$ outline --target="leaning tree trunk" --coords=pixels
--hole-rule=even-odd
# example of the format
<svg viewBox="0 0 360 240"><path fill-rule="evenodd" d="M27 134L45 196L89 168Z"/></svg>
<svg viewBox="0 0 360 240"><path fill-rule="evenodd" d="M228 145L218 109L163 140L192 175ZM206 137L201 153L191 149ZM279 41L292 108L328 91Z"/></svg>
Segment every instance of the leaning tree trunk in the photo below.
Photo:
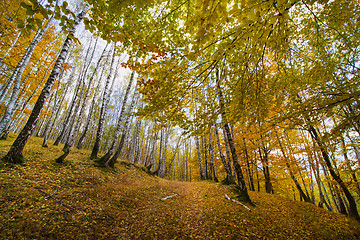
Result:
<svg viewBox="0 0 360 240"><path fill-rule="evenodd" d="M97 158L97 155L100 149L100 146L103 133L103 130L107 108L110 96L110 91L109 87L112 76L114 69L115 56L116 50L115 45L117 44L114 44L113 49L113 54L111 63L110 67L110 71L107 78L104 90L101 108L100 110L100 114L98 126L96 134L95 142L91 154L90 158L93 159Z"/></svg>
<svg viewBox="0 0 360 240"><path fill-rule="evenodd" d="M171 160L170 159L169 171L167 175L168 179L170 179L171 175L171 167L173 164L175 160L177 152L178 152L179 147L182 136L182 134L178 139L176 146L173 151L173 156ZM174 165L175 167L175 164Z"/></svg>
<svg viewBox="0 0 360 240"><path fill-rule="evenodd" d="M218 70L216 75L216 77L218 92L219 97L220 113L222 118L222 122L224 126L224 134L226 135L230 149L231 154L232 156L233 164L237 178L238 182L238 188L241 195L242 200L246 202L248 202L252 204L250 197L249 197L246 185L240 164L239 165L238 157L236 152L235 145L230 129L228 122L227 122L225 110L224 99L220 86L220 78Z"/></svg>
<svg viewBox="0 0 360 240"><path fill-rule="evenodd" d="M21 34L21 31L18 31L18 33L15 38L11 45L10 46L6 51L4 55L0 60L0 71L2 71L3 67L3 62L7 56L11 51L17 42L20 38ZM5 93L5 95L8 89L11 85L12 84L6 84L5 88L2 93L2 94Z"/></svg>
<svg viewBox="0 0 360 240"><path fill-rule="evenodd" d="M111 143L110 147L107 153L96 162L101 166L104 166L109 160L112 155L113 155L115 150L116 144L117 143L121 128L121 125L123 121L124 113L127 101L135 76L135 72L133 71L131 74L130 80L127 87L124 97L121 109L119 118L118 119L114 134L113 139Z"/></svg>
<svg viewBox="0 0 360 240"><path fill-rule="evenodd" d="M360 217L358 213L356 204L355 200L353 196L348 189L346 185L337 173L335 172L324 144L320 138L316 130L312 125L308 124L309 125L308 132L309 130L311 136L317 144L319 147L321 153L330 173L330 174L333 178L340 186L346 197L349 203L349 215L360 221Z"/></svg>
<svg viewBox="0 0 360 240"><path fill-rule="evenodd" d="M87 11L83 10L77 17L74 25L72 29L70 30L68 35L64 42L63 46L52 71L41 93L37 100L29 118L27 122L10 148L9 152L2 159L7 162L18 164L23 161L23 157L22 153L25 146L35 126L40 115L42 109L46 100L49 95L52 86L58 76L72 41L76 26L81 22Z"/></svg>
<svg viewBox="0 0 360 240"><path fill-rule="evenodd" d="M231 172L232 177L233 175L234 181L235 179L234 175L235 175L233 166L231 164L232 161L231 160L230 148L228 142L225 132L225 130L223 126L222 129L223 134L224 138L224 141L226 157L227 162Z"/></svg>
<svg viewBox="0 0 360 240"><path fill-rule="evenodd" d="M255 189L253 179L251 168L250 161L250 156L249 156L246 144L245 138L243 138L242 141L243 141L245 157L246 158L246 162L249 178L249 186L251 191L255 191Z"/></svg>
<svg viewBox="0 0 360 240"><path fill-rule="evenodd" d="M76 126L76 125L78 121L82 122L82 112L79 113L80 115L78 116L78 112L80 108L80 106L84 106L80 103L83 101L83 104L87 104L83 100L85 94L86 97L87 93L88 92L86 92L91 86L91 82L89 81L87 90L86 90L86 82L85 84L86 79L87 71L91 62L92 61L95 50L96 50L97 38L93 50L89 59L88 58L89 53L91 49L91 46L92 40L91 40L87 51L84 59L82 60L88 64L85 63L80 70L79 77L80 81L81 89L78 96L76 93L76 103L70 122L67 126L66 133L63 138L66 146L63 150L65 150L66 153L68 146L69 148L70 137L73 131L74 125ZM75 138L76 136L77 132L76 134L75 132ZM85 110L85 107L82 109Z"/></svg>
<svg viewBox="0 0 360 240"><path fill-rule="evenodd" d="M282 144L280 138L276 129L276 127L274 127L274 131L278 142L280 147L280 149L284 158L286 165L286 166L295 185L298 190L300 195L304 200L306 202L312 203L311 199L305 194L300 184L297 180L293 172L289 163L289 160L286 154Z"/></svg>
<svg viewBox="0 0 360 240"><path fill-rule="evenodd" d="M53 107L51 113L53 114L48 118L45 128L42 134L43 138L43 142L42 147L48 147L47 144L47 140L49 136L50 131L58 118L59 112L60 114L60 109L63 102L71 84L72 77L75 71L75 68L74 68L61 93L61 97L60 97L59 101L57 101L57 97L59 89L58 85L56 96ZM59 85L64 71L64 66L61 70L59 78ZM72 50L70 50L67 55L66 60L70 54ZM54 117L53 113L56 113ZM52 119L54 119L53 121L52 123Z"/></svg>
<svg viewBox="0 0 360 240"><path fill-rule="evenodd" d="M46 79L47 74L56 59L54 59L50 64L46 71L45 72L43 77L41 81L32 92L31 96L28 97L22 104L20 112L17 114L18 118L22 118L21 117L25 111L25 110L27 106L31 100L35 95L40 87ZM11 125L9 121L5 127L4 134L1 138L2 139L6 139L8 134L17 123L15 123L15 119ZM16 110L19 106L20 108L20 99L23 97L18 97L18 98L15 105L16 106L15 108ZM38 69L34 76L36 79L36 77L40 71L41 67L42 66L38 66L35 63L34 69L36 66L39 68ZM10 114L10 119L14 116L15 112L16 111L12 111L11 116ZM23 82L24 84L26 80L26 79L30 74L30 72ZM42 57L42 55L39 59L39 62ZM26 92L25 88L24 91L25 92Z"/></svg>
<svg viewBox="0 0 360 240"><path fill-rule="evenodd" d="M83 73L82 73L85 67L88 54L90 50L91 46L89 46L86 52L84 59L82 59L82 62L77 79L75 90L75 92L72 98L71 102L69 106L62 125L60 133L53 144L56 146L62 141L66 138L67 134L72 127L73 121L74 121L77 114L77 112L73 110L76 109L81 100L80 96L78 95L82 93L82 90L85 86L83 77Z"/></svg>
<svg viewBox="0 0 360 240"><path fill-rule="evenodd" d="M9 102L7 106L3 117L0 123L0 135L2 135L6 129L10 120L11 120L12 113L14 109L15 103L18 97L18 95L20 91L20 86L23 73L28 64L29 61L33 53L35 48L42 37L49 27L54 17L52 16L47 23L44 28L40 30L35 34L34 38L31 43L28 47L25 54L24 55L17 65L9 81L9 85L10 84L14 81L14 86L12 94ZM1 103L2 99L0 99Z"/></svg>
<svg viewBox="0 0 360 240"><path fill-rule="evenodd" d="M90 123L94 109L96 97L96 92L95 92L93 97L91 103L87 116L87 118L85 124L84 129L79 139L76 147L79 149L82 148L83 144L84 144L85 140L90 124ZM105 71L105 67L107 63L108 58L106 58L106 60L102 69L102 71L98 79L98 83L96 84L95 91L100 88L101 80ZM104 49L102 54L97 64L95 71L100 67L100 63L101 59L105 57L108 44L107 44Z"/></svg>
<svg viewBox="0 0 360 240"><path fill-rule="evenodd" d="M79 112L78 118L73 129L72 125L68 128L70 128L69 133L69 137L66 142L63 149L64 153L59 157L56 160L57 163L62 163L67 156L70 152L72 146L73 146L76 137L80 128L81 124L82 117L85 111L87 100L89 95L89 91L92 85L93 75L94 77L95 72L94 72L88 83L88 87L85 93L85 85L84 83L84 88L81 92L80 96L79 97L79 102L77 105L73 114L74 116L74 123L78 111L80 106L81 105L81 108ZM83 101L82 106L81 104L80 104L83 97L82 94L85 94ZM84 73L84 79L86 74L87 73ZM94 47L95 49L96 45L96 43Z"/></svg>
<svg viewBox="0 0 360 240"><path fill-rule="evenodd" d="M114 168L116 161L120 154L122 150L128 131L129 127L128 127L130 119L130 117L128 114L125 119L125 121L123 129L123 134L121 135L120 142L115 152L112 157L108 160L106 164L110 167ZM134 93L132 101L128 111L129 115L131 113L135 104L137 100L137 93L138 95L137 88L136 88Z"/></svg>

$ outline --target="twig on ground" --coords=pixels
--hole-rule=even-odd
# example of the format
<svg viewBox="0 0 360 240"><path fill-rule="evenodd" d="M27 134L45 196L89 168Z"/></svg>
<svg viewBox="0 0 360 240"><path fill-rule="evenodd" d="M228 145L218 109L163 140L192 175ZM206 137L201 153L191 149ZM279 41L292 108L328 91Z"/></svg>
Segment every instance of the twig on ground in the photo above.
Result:
<svg viewBox="0 0 360 240"><path fill-rule="evenodd" d="M231 199L231 198L226 195L228 194L225 194L225 198L228 200L232 201L242 206L249 211L251 211L251 209L247 207L247 206L240 202L234 199Z"/></svg>
<svg viewBox="0 0 360 240"><path fill-rule="evenodd" d="M50 198L52 199L59 204L69 209L70 210L74 211L75 209L63 203L54 197L53 196L57 191L57 190L51 194L49 194L38 188L34 188L36 189L40 192L44 194L45 195L47 196L43 198L47 199L45 198Z"/></svg>
<svg viewBox="0 0 360 240"><path fill-rule="evenodd" d="M172 195L162 198L160 199L163 201L168 199L179 195L180 194L176 194Z"/></svg>

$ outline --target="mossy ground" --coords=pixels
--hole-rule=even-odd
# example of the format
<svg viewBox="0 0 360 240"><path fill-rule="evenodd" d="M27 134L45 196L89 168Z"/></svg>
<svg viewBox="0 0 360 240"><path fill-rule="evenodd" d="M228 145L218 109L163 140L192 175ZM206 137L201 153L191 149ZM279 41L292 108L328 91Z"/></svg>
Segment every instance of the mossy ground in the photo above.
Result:
<svg viewBox="0 0 360 240"><path fill-rule="evenodd" d="M97 168L89 158L91 152L73 149L63 164L55 164L55 159L62 154L62 146L55 147L50 142L48 148L41 148L41 138L31 138L24 152L24 165L13 166L0 163L0 239L174 239L178 238L183 239L360 239L360 224L352 219L340 214L330 212L307 203L293 201L279 196L255 192L250 192L250 196L255 205L250 212L235 203L225 199L224 194L234 197L231 187L205 181L192 183L164 180L146 173L139 167L125 163L116 165L116 172L103 168ZM5 155L15 137L11 135L7 141L0 141L0 157ZM160 199L175 194L179 195L165 200Z"/></svg>

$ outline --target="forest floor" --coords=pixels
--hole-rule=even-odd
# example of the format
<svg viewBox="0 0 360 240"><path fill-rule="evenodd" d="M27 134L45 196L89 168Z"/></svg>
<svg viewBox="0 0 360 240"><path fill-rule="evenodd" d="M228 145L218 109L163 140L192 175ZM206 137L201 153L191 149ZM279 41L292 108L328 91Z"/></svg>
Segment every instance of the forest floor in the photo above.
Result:
<svg viewBox="0 0 360 240"><path fill-rule="evenodd" d="M360 224L352 219L340 214L330 212L308 203L293 201L279 196L256 192L250 192L250 196L255 205L250 212L240 205L225 199L224 195L235 197L230 187L205 181L201 182L190 182L171 181L152 176L144 172L140 167L124 162L119 162L116 166L116 171L96 167L88 158L91 152L73 149L64 164L60 165L53 160L62 154L61 147L49 144L49 148L41 148L41 138L31 138L24 152L25 161L23 166L9 166L0 161L0 239L360 239ZM9 140L0 142L0 157L5 155L15 137L11 134ZM176 196L163 200L161 199L176 194Z"/></svg>

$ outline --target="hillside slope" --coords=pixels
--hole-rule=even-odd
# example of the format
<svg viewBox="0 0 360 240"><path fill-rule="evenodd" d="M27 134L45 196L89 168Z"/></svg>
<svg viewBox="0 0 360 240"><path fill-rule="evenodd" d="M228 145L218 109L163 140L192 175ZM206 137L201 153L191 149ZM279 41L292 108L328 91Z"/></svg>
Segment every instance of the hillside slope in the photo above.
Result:
<svg viewBox="0 0 360 240"><path fill-rule="evenodd" d="M32 138L25 151L25 165L9 167L0 162L0 239L177 239L314 239L360 239L360 223L341 215L324 210L307 203L292 201L275 195L253 192L249 193L256 206L250 212L241 206L225 199L224 195L234 196L229 187L207 182L191 183L165 180L148 175L138 167L124 162L118 164L116 172L97 168L88 160L89 152L74 149L63 165L55 164L54 159L61 154L61 148L50 145L47 149L41 147L41 138ZM13 139L13 135L8 141L0 141L0 157L5 155ZM164 200L160 199L175 194L179 195Z"/></svg>

